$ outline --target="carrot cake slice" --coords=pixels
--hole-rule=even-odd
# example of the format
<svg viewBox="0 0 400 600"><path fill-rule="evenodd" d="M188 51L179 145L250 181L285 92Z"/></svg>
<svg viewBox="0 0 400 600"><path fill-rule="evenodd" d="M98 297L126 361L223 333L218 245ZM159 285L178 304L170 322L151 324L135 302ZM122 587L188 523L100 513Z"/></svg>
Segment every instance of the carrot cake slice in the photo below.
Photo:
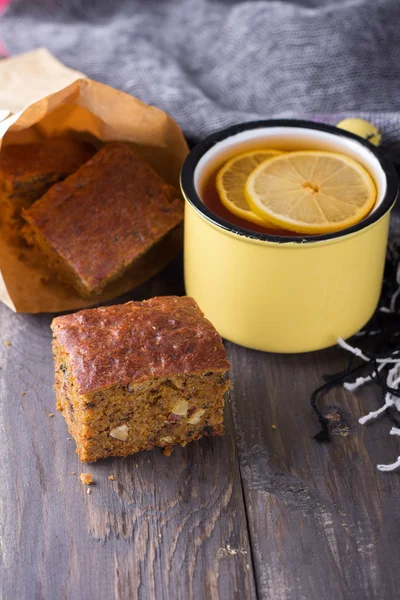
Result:
<svg viewBox="0 0 400 600"><path fill-rule="evenodd" d="M90 462L110 456L124 456L161 446L168 455L175 445L184 445L203 436L221 435L223 430L224 394L230 385L225 376L229 366L224 346L215 328L204 316L194 300L188 297L160 297L145 301L91 309L55 318L52 323L57 405L65 417L70 433L76 441L79 459Z"/></svg>
<svg viewBox="0 0 400 600"><path fill-rule="evenodd" d="M70 139L54 138L36 143L4 146L1 151L0 158L0 188L2 201L7 203L12 216L18 216L22 208L27 208L43 195L53 185L77 170L93 155L95 149L91 145Z"/></svg>
<svg viewBox="0 0 400 600"><path fill-rule="evenodd" d="M82 297L86 297L101 293L106 285L120 276L129 268L147 251L183 220L183 202L178 192L159 177L148 164L125 143L114 142L106 145L77 171L62 182L55 185L39 200L22 214L29 226L23 228L23 233L29 243L35 246L60 279L74 287Z"/></svg>

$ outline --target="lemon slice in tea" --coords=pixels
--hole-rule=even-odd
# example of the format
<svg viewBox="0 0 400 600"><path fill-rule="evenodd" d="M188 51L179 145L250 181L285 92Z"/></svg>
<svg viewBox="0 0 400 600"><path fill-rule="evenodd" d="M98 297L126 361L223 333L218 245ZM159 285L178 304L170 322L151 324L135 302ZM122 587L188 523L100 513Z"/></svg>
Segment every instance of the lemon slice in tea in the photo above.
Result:
<svg viewBox="0 0 400 600"><path fill-rule="evenodd" d="M265 227L272 226L266 218L261 218L251 210L245 197L244 190L247 179L251 172L264 161L280 154L278 150L256 150L239 154L230 160L219 170L216 180L216 185L219 196L222 203L231 213L243 219Z"/></svg>
<svg viewBox="0 0 400 600"><path fill-rule="evenodd" d="M274 157L259 165L248 177L245 188L246 197L252 210L262 218L282 228L305 234L322 234L337 231L354 225L366 216L373 207L376 200L376 189L372 178L362 166L352 159L344 155L331 152L317 151L296 151Z"/></svg>

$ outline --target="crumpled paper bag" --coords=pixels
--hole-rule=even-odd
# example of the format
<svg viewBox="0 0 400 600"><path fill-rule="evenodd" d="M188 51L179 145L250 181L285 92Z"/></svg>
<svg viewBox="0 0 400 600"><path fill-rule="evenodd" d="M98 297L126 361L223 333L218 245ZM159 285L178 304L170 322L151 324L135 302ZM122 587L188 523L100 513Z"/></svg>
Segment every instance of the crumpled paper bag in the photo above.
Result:
<svg viewBox="0 0 400 600"><path fill-rule="evenodd" d="M0 61L0 163L1 159L1 148L8 144L23 144L51 137L69 136L88 141L99 147L106 141L116 140L128 142L166 181L179 189L179 174L182 163L189 150L179 127L173 119L157 108L150 106L127 94L87 78L81 73L65 66L52 56L47 49L41 48L23 55ZM140 259L139 263L117 281L110 284L101 295L89 300L82 300L73 289L61 284L54 275L23 242L8 236L0 213L0 300L14 311L30 313L69 311L106 301L128 291L154 275L167 265L182 248L182 228L178 227Z"/></svg>

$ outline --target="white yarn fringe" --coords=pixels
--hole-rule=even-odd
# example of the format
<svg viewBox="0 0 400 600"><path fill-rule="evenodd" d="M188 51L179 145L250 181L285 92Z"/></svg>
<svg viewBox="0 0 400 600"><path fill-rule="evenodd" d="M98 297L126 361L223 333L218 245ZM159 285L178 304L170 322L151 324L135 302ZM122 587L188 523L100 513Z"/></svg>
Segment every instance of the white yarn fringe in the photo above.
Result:
<svg viewBox="0 0 400 600"><path fill-rule="evenodd" d="M392 296L390 302L390 308L391 312L394 312L395 310L396 305L396 301L400 293L400 261L397 266L396 273L396 283L398 284L398 288L397 289Z"/></svg>
<svg viewBox="0 0 400 600"><path fill-rule="evenodd" d="M389 370L387 375L386 382L388 386L394 389L399 389L400 381L400 355L398 350L393 354L399 354L398 358L377 359L378 367L379 372L389 365L393 365ZM359 424L364 424L370 420L376 418L388 408L394 405L399 412L400 410L400 399L387 392L385 396L385 402L380 408L367 414L359 419ZM358 357L367 362L370 360L362 351L361 349L346 342L340 337L338 341L339 346ZM372 377L369 375L364 377L359 377L353 382L344 382L344 388L350 391L354 391L366 383L371 381ZM391 296L390 309L380 309L384 312L394 312L397 297L400 295L400 263L396 275L396 280L399 286L395 293ZM400 455L394 463L385 465L377 465L378 470L383 471L391 471L400 467ZM400 435L400 429L393 426L389 433L392 435Z"/></svg>
<svg viewBox="0 0 400 600"><path fill-rule="evenodd" d="M377 469L383 472L393 471L394 470L399 467L400 467L400 456L399 456L396 461L395 463L384 465L386 464L378 465L377 464Z"/></svg>
<svg viewBox="0 0 400 600"><path fill-rule="evenodd" d="M380 307L379 310L381 312L390 314L396 312L396 302L400 294L400 256L397 255L397 260L398 262L396 272L396 282L398 286L394 293L392 295L389 302L389 307ZM371 335L375 332L371 332L370 336Z"/></svg>

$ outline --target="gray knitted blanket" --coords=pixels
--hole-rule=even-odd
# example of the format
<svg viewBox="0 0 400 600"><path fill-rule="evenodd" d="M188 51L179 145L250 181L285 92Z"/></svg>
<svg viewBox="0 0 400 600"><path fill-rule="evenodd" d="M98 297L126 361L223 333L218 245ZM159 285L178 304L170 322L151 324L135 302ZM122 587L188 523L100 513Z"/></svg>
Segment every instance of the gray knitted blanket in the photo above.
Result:
<svg viewBox="0 0 400 600"><path fill-rule="evenodd" d="M400 163L400 0L71 0L13 0L0 21L0 37L9 53L14 54L45 45L63 62L86 73L90 77L123 90L163 109L174 117L189 138L196 139L223 127L242 121L278 117L303 117L335 123L345 116L362 116L373 122L382 131L384 149L394 161ZM398 407L398 398L394 395L400 384L400 348L395 351L396 365L387 370L386 404L378 413L392 406ZM392 316L398 320L394 299L400 295L400 260L393 261L391 280ZM392 236L400 231L400 219L396 210L392 222ZM354 387L372 379L369 375L349 384ZM385 471L400 466L400 456L394 464L379 467ZM358 348L349 345L346 349L362 357ZM391 434L400 434L400 427L392 427Z"/></svg>
<svg viewBox="0 0 400 600"><path fill-rule="evenodd" d="M90 77L119 88L163 109L175 118L189 137L200 137L214 130L240 121L276 117L310 117L334 122L344 115L365 116L383 130L385 146L391 150L400 137L400 0L33 0L13 0L1 20L0 36L9 53L14 54L45 45L63 62L86 73Z"/></svg>

